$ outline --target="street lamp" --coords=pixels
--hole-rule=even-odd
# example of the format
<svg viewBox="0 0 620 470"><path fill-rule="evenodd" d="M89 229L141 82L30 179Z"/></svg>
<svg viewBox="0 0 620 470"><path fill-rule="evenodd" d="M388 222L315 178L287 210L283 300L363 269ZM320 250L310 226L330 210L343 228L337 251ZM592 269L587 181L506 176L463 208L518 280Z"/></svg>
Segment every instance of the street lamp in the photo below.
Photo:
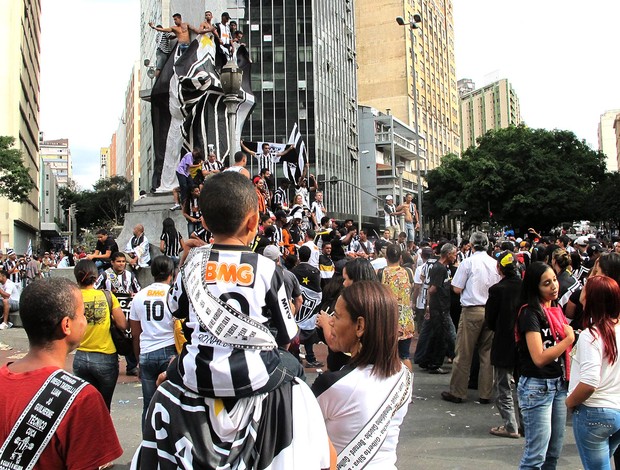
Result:
<svg viewBox="0 0 620 470"><path fill-rule="evenodd" d="M416 165L417 187L417 201L419 220L419 230L420 242L423 238L423 224L422 201L422 192L423 190L421 178L419 147L419 132L418 119L417 96L417 83L415 69L415 44L414 30L419 29L423 18L418 14L414 14L409 22L406 22L403 17L397 17L396 21L399 26L409 27L411 47L412 73L413 83L414 120L416 136L415 135Z"/></svg>
<svg viewBox="0 0 620 470"><path fill-rule="evenodd" d="M234 155L238 149L238 145L236 136L237 118L237 111L239 100L238 95L241 88L241 84L243 72L239 68L234 61L230 60L223 66L220 74L220 78L222 90L225 96L224 101L226 105L228 124L229 156L232 165Z"/></svg>
<svg viewBox="0 0 620 470"><path fill-rule="evenodd" d="M405 169L405 165L403 161L399 161L396 165L396 171L399 178L399 204L403 204L403 174ZM400 220L401 218L401 227L404 227L404 215L401 215Z"/></svg>

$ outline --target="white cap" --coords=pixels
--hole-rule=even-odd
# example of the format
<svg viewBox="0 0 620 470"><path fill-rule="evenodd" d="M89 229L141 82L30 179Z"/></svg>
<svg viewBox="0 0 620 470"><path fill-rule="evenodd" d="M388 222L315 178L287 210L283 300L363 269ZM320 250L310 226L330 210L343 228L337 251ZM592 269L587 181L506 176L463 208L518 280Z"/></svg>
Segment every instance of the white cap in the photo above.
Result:
<svg viewBox="0 0 620 470"><path fill-rule="evenodd" d="M583 246L587 246L589 243L589 237L587 236L580 236L575 240L575 244Z"/></svg>
<svg viewBox="0 0 620 470"><path fill-rule="evenodd" d="M300 219L301 221L302 217L301 211L297 211L293 214L293 218L296 219Z"/></svg>
<svg viewBox="0 0 620 470"><path fill-rule="evenodd" d="M280 255L280 251L278 247L274 245L268 245L264 250L262 255L274 261L276 261L279 259Z"/></svg>
<svg viewBox="0 0 620 470"><path fill-rule="evenodd" d="M385 199L388 200L393 200L393 199L392 195L387 195Z"/></svg>

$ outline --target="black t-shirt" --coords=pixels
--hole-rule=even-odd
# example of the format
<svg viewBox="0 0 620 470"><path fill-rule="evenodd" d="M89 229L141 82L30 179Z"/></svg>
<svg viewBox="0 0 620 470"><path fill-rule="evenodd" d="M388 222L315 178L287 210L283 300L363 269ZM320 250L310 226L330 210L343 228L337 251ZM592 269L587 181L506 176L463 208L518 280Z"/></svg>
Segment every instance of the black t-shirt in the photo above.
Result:
<svg viewBox="0 0 620 470"><path fill-rule="evenodd" d="M99 251L100 254L105 254L110 249L110 256L114 253L119 251L118 245L114 239L109 235L106 240L102 242L98 240L95 249Z"/></svg>
<svg viewBox="0 0 620 470"><path fill-rule="evenodd" d="M429 286L435 286L438 290L432 295L430 295L429 304L430 310L435 311L448 312L450 309L450 300L451 282L450 271L440 261L433 264L429 274Z"/></svg>
<svg viewBox="0 0 620 470"><path fill-rule="evenodd" d="M520 336L518 347L519 371L522 376L548 379L561 377L563 374L561 363L563 360L564 355L548 364L540 368L534 364L528 349L525 336L527 332L538 332L542 335L543 348L547 349L554 346L556 342L551 333L550 327L546 321L532 309L524 307L518 317L518 329Z"/></svg>

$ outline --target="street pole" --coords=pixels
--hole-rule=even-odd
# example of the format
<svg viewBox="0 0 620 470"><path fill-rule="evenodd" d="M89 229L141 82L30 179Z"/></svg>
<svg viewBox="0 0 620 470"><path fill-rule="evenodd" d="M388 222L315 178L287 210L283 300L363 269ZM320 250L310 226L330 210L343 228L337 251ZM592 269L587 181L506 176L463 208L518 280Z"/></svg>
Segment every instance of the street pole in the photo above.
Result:
<svg viewBox="0 0 620 470"><path fill-rule="evenodd" d="M417 200L419 220L419 236L420 242L422 241L424 236L422 200L422 194L423 188L421 178L419 144L419 127L418 118L417 95L417 84L415 66L415 60L414 27L415 23L410 24L411 52L413 85L414 122L415 124L415 134L416 169L417 185Z"/></svg>
<svg viewBox="0 0 620 470"><path fill-rule="evenodd" d="M422 187L420 164L421 159L419 153L419 131L417 99L417 84L415 66L415 43L414 30L419 28L423 18L418 14L414 14L412 20L406 23L403 17L397 17L396 21L399 26L408 26L410 32L411 52L412 68L413 90L414 117L413 121L415 126L415 141L416 163L417 189L417 205L419 220L419 232L420 242L423 238L423 222L422 199L423 185Z"/></svg>
<svg viewBox="0 0 620 470"><path fill-rule="evenodd" d="M227 111L228 127L229 153L230 158L229 163L231 167L234 163L234 155L238 150L238 146L236 140L236 132L237 114L236 109L238 102L237 94L227 94L224 99Z"/></svg>

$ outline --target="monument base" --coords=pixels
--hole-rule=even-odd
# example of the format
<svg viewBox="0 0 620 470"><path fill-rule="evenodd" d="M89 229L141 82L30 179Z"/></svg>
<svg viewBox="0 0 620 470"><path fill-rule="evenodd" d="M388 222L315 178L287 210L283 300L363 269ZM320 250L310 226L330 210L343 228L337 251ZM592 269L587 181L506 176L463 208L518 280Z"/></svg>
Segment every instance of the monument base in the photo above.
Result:
<svg viewBox="0 0 620 470"><path fill-rule="evenodd" d="M145 234L150 244L150 249L151 259L156 256L162 254L159 247L163 224L163 220L169 217L174 220L176 228L181 234L184 240L188 239L190 234L188 234L187 221L184 217L181 209L172 211L171 208L174 204L174 200L171 192L167 193L154 193L149 194L145 197L134 202L132 210L126 214L122 231L117 238L117 242L120 250L124 252L128 243L133 236L133 227L138 224L142 224L145 230Z"/></svg>

